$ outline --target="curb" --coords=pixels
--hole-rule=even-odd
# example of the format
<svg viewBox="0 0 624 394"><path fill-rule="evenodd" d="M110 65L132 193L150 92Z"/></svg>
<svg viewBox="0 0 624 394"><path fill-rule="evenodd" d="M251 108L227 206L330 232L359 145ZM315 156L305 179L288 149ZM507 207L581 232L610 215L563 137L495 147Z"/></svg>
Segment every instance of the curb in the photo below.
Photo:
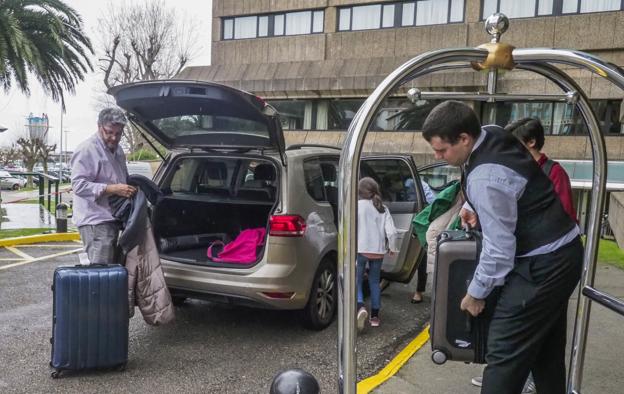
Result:
<svg viewBox="0 0 624 394"><path fill-rule="evenodd" d="M69 232L67 233L56 233L36 235L0 239L0 247L12 246L19 245L39 243L50 242L75 241L80 241L80 236L78 232Z"/></svg>
<svg viewBox="0 0 624 394"><path fill-rule="evenodd" d="M417 337L410 342L405 348L378 373L361 381L357 385L357 394L366 394L379 386L395 375L410 358L421 348L426 344L429 339L429 324L427 324Z"/></svg>

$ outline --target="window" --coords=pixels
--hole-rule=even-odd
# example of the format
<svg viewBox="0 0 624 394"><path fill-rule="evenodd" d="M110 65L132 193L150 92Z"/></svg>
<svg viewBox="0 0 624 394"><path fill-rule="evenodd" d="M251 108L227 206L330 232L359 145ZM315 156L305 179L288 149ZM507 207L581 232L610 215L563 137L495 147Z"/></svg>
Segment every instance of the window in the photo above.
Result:
<svg viewBox="0 0 624 394"><path fill-rule="evenodd" d="M326 201L325 193L324 188L324 183L322 175L321 168L319 161L315 159L311 160L304 161L303 165L304 173L304 177L308 194L316 201Z"/></svg>
<svg viewBox="0 0 624 394"><path fill-rule="evenodd" d="M513 0L482 0L482 15L483 19L496 12L501 12L512 18L518 18L549 15L559 15L579 13L602 12L624 10L624 0L618 0L525 0L521 1Z"/></svg>
<svg viewBox="0 0 624 394"><path fill-rule="evenodd" d="M279 112L282 128L286 130L347 130L355 115L365 100L358 98L341 98L339 99L295 100L270 100L269 103ZM412 131L421 130L424 120L434 106L438 104L440 100L420 100L414 104L404 98L389 98L383 102L370 126L370 131Z"/></svg>
<svg viewBox="0 0 624 394"><path fill-rule="evenodd" d="M352 24L351 29L356 30L377 29L380 27L381 17L381 5L368 5L364 6L353 7L352 12Z"/></svg>
<svg viewBox="0 0 624 394"><path fill-rule="evenodd" d="M408 164L404 160L398 159L369 159L362 161L360 168L360 177L371 177L378 183L383 201L390 202L394 202L417 201L417 195L414 182L414 176Z"/></svg>
<svg viewBox="0 0 624 394"><path fill-rule="evenodd" d="M526 117L532 117L540 119L546 134L555 135L586 135L588 130L580 113L575 106L564 103L540 102L520 102L516 103L506 102L500 102L493 104L484 104L482 116L484 124L491 123L503 126L515 120ZM592 107L597 117L601 130L605 134L620 134L622 130L620 120L621 100L591 100Z"/></svg>
<svg viewBox="0 0 624 394"><path fill-rule="evenodd" d="M313 16L313 25L312 32L315 33L322 33L324 29L324 12L322 11L314 11Z"/></svg>
<svg viewBox="0 0 624 394"><path fill-rule="evenodd" d="M275 36L279 36L284 35L284 15L275 15L274 20L274 34Z"/></svg>
<svg viewBox="0 0 624 394"><path fill-rule="evenodd" d="M363 30L412 26L443 24L463 21L464 8L465 0L419 0L413 1L351 6L339 8L338 17L338 31ZM496 0L494 0L494 6L496 6Z"/></svg>
<svg viewBox="0 0 624 394"><path fill-rule="evenodd" d="M250 16L248 17L244 17L236 18L234 22L234 39L240 39L251 38L256 37L257 23L257 16Z"/></svg>
<svg viewBox="0 0 624 394"><path fill-rule="evenodd" d="M232 39L233 37L233 23L234 23L233 19L226 19L228 20L224 20L223 35L224 39Z"/></svg>
<svg viewBox="0 0 624 394"><path fill-rule="evenodd" d="M295 12L287 13L286 16L285 35L292 35L309 34L311 33L312 13L309 11L302 12Z"/></svg>
<svg viewBox="0 0 624 394"><path fill-rule="evenodd" d="M266 37L268 34L268 25L269 17L267 16L262 16L258 18L258 36L261 37Z"/></svg>
<svg viewBox="0 0 624 394"><path fill-rule="evenodd" d="M245 39L263 37L320 33L324 31L324 10L314 10L312 11L300 11L275 14L255 15L223 18L223 27L222 40L239 39Z"/></svg>
<svg viewBox="0 0 624 394"><path fill-rule="evenodd" d="M392 27L394 26L395 14L395 7L394 3L389 5L384 5L383 7L382 22L382 26L383 28Z"/></svg>

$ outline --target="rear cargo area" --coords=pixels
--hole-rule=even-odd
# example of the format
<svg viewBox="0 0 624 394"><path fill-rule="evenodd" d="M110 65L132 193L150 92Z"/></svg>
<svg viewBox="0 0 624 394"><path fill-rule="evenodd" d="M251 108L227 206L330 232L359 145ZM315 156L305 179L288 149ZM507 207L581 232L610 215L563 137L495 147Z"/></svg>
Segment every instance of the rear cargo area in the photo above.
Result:
<svg viewBox="0 0 624 394"><path fill-rule="evenodd" d="M152 210L152 220L155 234L160 250L161 257L184 263L221 266L248 266L256 263L238 264L213 262L207 256L208 246L216 240L226 244L234 240L244 229L266 228L277 201L277 172L275 164L267 160L244 158L212 157L191 157L178 160L172 173L165 174L161 187L166 195ZM257 262L261 259L263 251L261 246L257 252Z"/></svg>

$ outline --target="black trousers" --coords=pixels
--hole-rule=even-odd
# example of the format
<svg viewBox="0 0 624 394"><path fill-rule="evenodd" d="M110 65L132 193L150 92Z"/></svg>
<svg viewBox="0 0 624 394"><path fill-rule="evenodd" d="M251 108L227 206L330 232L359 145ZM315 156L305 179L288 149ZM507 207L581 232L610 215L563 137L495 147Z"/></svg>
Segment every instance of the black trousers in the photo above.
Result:
<svg viewBox="0 0 624 394"><path fill-rule="evenodd" d="M426 261L422 261L418 267L417 272L417 285L416 290L421 293L425 291L426 287L428 273L427 275L427 263Z"/></svg>
<svg viewBox="0 0 624 394"><path fill-rule="evenodd" d="M486 356L487 365L484 371L482 393L487 394L520 394L530 371L532 372L536 386L536 391L541 394L566 394L566 374L565 357L567 310L568 301L580 278L582 270L583 248L579 236L575 240L554 252L542 255L522 258L517 258L515 267L507 277L494 311L488 337L488 348Z"/></svg>

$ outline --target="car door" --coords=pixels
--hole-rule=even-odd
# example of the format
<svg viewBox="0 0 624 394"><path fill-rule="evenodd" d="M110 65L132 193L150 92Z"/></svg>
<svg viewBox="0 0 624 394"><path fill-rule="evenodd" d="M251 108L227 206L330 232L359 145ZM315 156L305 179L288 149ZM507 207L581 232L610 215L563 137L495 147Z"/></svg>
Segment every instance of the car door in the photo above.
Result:
<svg viewBox="0 0 624 394"><path fill-rule="evenodd" d="M424 261L426 254L424 249L420 244L418 240L412 233L412 220L415 214L421 211L425 207L424 196L419 175L411 157L405 156L381 155L379 156L368 156L363 159L360 166L360 177L370 177L376 180L380 187L383 202L389 209L398 232L398 241L399 253L395 255L386 255L382 265L382 278L403 283L409 282L415 273L419 263Z"/></svg>

